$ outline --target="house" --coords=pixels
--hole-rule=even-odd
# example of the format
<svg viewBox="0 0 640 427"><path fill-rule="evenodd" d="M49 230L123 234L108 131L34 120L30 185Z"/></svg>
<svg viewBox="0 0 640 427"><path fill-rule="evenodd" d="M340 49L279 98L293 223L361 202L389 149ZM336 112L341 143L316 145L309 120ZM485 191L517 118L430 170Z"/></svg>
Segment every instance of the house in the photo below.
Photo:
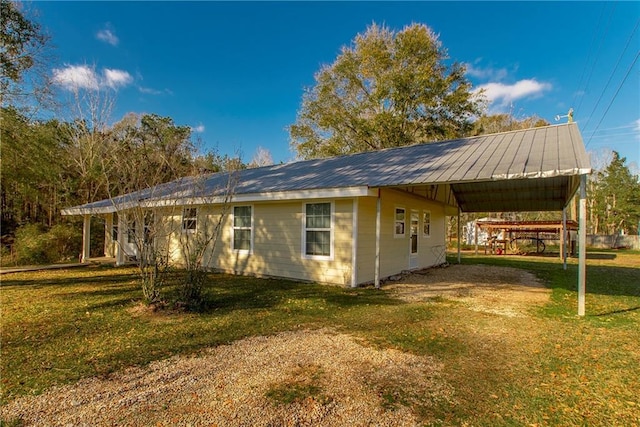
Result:
<svg viewBox="0 0 640 427"><path fill-rule="evenodd" d="M172 261L179 263L183 257L178 244L180 237L210 230L220 217L220 206L228 206L229 210L220 223L220 234L215 247L206 254L212 268L232 273L282 277L349 286L370 282L379 283L381 279L406 270L428 267L444 263L446 219L461 212L483 212L563 210L590 170L589 161L576 122L559 125L417 145L322 159L310 160L205 176L186 178L134 193L66 209L62 215L84 215L84 259L88 258L90 216L105 216L106 255L115 256L118 263L138 254L130 234L144 233L126 221L127 212L140 207L154 213L153 220L165 225L176 224L161 237L170 249Z"/></svg>

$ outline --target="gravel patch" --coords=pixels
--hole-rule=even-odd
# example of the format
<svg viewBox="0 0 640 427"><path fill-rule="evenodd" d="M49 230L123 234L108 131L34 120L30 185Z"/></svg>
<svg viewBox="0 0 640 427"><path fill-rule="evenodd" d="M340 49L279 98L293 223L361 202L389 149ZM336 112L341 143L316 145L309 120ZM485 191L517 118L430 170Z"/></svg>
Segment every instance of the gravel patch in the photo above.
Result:
<svg viewBox="0 0 640 427"><path fill-rule="evenodd" d="M464 265L457 264L444 267L437 267L411 273L402 277L399 281L383 285L383 289L390 290L399 298L411 302L429 301L440 298L463 303L473 310L509 317L527 317L529 310L533 307L543 305L549 301L551 290L545 287L532 273L515 268L479 265Z"/></svg>
<svg viewBox="0 0 640 427"><path fill-rule="evenodd" d="M53 388L41 395L19 398L0 409L0 414L3 420L21 419L26 426L60 425L67 426L188 426L214 425L225 426L413 426L419 424L410 407L414 405L429 407L442 402L454 403L453 390L441 376L443 364L430 357L421 357L390 349L376 349L367 346L348 335L324 329L288 332L268 337L254 337L206 350L196 357L176 357L152 363L144 368L131 368L104 378L89 378L72 385ZM300 384L314 387L312 393L300 394L288 403L272 397L269 392L275 390L293 390Z"/></svg>

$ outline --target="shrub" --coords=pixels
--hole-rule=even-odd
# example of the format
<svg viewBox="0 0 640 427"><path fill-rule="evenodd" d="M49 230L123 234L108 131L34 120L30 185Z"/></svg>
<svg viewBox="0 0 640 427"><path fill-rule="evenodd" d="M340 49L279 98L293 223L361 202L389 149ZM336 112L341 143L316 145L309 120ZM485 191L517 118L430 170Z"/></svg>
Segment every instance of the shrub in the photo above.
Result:
<svg viewBox="0 0 640 427"><path fill-rule="evenodd" d="M16 264L37 264L58 262L64 260L75 259L80 252L82 243L82 236L81 232L78 228L68 224L57 224L47 231L45 227L40 224L26 224L16 230L15 242Z"/></svg>

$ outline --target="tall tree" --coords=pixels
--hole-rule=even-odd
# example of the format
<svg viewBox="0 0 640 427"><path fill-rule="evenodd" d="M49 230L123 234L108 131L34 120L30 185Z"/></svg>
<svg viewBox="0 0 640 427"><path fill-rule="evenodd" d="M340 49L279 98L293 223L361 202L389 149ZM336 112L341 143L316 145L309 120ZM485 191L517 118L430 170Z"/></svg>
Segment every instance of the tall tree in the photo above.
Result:
<svg viewBox="0 0 640 427"><path fill-rule="evenodd" d="M46 67L46 49L49 38L45 34L38 23L29 19L24 12L24 4L16 1L6 0L0 0L0 41L1 45L0 54L0 105L4 107L9 106L34 107L30 101L35 99L36 103L42 103L52 100Z"/></svg>
<svg viewBox="0 0 640 427"><path fill-rule="evenodd" d="M589 196L593 198L595 204L592 208L596 211L597 219L597 231L609 234L616 234L620 232L626 234L637 233L640 220L640 178L631 174L624 157L620 157L618 153L614 151L612 160L604 171L596 173L596 183L592 188L594 193Z"/></svg>
<svg viewBox="0 0 640 427"><path fill-rule="evenodd" d="M315 75L316 85L305 90L296 123L289 127L292 146L302 158L320 157L373 150L452 138L464 135L471 130L470 117L480 114L481 98L471 92L471 83L466 79L464 66L456 62L449 65L446 51L432 30L423 24L413 24L398 32L373 24L362 34L358 34L350 46L345 46L333 64L323 66Z"/></svg>

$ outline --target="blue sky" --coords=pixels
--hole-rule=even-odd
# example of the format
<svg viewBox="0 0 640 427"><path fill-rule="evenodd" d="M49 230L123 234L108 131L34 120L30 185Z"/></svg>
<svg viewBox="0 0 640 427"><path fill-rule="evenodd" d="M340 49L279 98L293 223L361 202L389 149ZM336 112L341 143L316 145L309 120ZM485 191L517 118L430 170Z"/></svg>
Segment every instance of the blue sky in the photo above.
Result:
<svg viewBox="0 0 640 427"><path fill-rule="evenodd" d="M490 100L489 112L512 112L517 118L535 114L549 121L573 108L587 148L599 158L608 150L616 150L631 163L640 164L640 40L640 3L636 2L407 2L70 2L34 2L38 20L53 40L55 60L49 65L61 97L71 84L113 88L118 94L111 120L116 121L128 112L149 113L172 117L178 125L190 125L206 149L216 149L222 154L242 153L243 160L250 161L259 145L269 150L276 162L292 160L296 155L290 150L287 126L294 123L305 87L313 85L316 70L334 61L343 45L349 45L355 36L373 22L398 30L414 22L428 24L439 36L451 59L468 65L467 76L476 87L484 87Z"/></svg>

